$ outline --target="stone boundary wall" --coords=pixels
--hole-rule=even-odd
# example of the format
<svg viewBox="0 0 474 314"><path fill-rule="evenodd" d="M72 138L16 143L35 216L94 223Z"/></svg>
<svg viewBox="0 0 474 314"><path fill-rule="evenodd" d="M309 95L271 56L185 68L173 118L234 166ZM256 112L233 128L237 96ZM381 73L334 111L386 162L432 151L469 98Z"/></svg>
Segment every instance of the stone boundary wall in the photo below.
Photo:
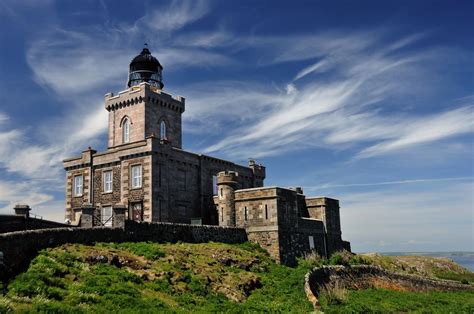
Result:
<svg viewBox="0 0 474 314"><path fill-rule="evenodd" d="M437 280L415 275L402 274L390 272L378 266L364 265L356 265L354 266L325 266L320 268L316 268L306 274L304 288L309 301L313 304L314 308L319 310L320 306L318 296L321 289L339 287L339 288L354 289L381 288L423 292L436 290L441 291L454 291L469 290L474 291L474 285L462 284L454 281L446 280Z"/></svg>
<svg viewBox="0 0 474 314"><path fill-rule="evenodd" d="M6 281L22 271L26 270L30 262L42 249L54 247L68 243L92 244L96 242L137 242L141 241L168 242L173 243L179 241L194 243L200 243L212 241L226 243L242 243L247 241L247 235L244 228L209 226L203 226L184 224L160 223L153 223L126 221L125 228L111 228L105 227L85 228L73 227L22 231L0 234L0 250L3 254L3 263L0 255L0 281Z"/></svg>
<svg viewBox="0 0 474 314"><path fill-rule="evenodd" d="M19 215L0 215L0 233L14 232L17 231L32 230L50 228L62 228L70 226L68 225L57 222L41 219L31 217L27 217Z"/></svg>

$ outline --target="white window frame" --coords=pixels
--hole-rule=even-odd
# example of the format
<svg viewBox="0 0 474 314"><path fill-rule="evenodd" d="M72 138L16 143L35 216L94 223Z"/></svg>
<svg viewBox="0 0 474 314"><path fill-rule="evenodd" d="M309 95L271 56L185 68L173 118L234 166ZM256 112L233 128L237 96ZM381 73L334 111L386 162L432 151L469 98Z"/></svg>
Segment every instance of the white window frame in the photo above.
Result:
<svg viewBox="0 0 474 314"><path fill-rule="evenodd" d="M142 165L132 165L131 168L130 173L131 171L131 187L134 188L141 188L142 186ZM139 169L138 173L136 173L135 174L134 169Z"/></svg>
<svg viewBox="0 0 474 314"><path fill-rule="evenodd" d="M75 175L73 178L73 186L74 196L82 196L83 194L83 175Z"/></svg>
<svg viewBox="0 0 474 314"><path fill-rule="evenodd" d="M104 226L108 227L112 227L112 223L113 217L112 219L113 213L112 206L103 206L101 210L101 221ZM110 215L106 215L107 211L109 211Z"/></svg>
<svg viewBox="0 0 474 314"><path fill-rule="evenodd" d="M108 193L113 192L113 174L112 170L107 170L103 172L103 191L104 193ZM110 176L108 179L108 175L110 174Z"/></svg>
<svg viewBox="0 0 474 314"><path fill-rule="evenodd" d="M130 140L130 120L127 118L126 118L123 123L122 126L122 137L123 143L128 143Z"/></svg>
<svg viewBox="0 0 474 314"><path fill-rule="evenodd" d="M166 123L163 119L160 123L160 139L163 140L167 139L167 128Z"/></svg>

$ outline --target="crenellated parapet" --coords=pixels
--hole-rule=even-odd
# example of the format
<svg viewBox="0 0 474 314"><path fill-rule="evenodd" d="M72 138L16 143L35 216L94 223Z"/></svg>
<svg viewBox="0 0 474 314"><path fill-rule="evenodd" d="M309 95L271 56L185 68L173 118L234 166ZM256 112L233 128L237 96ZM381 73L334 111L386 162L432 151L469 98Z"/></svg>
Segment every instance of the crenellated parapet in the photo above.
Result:
<svg viewBox="0 0 474 314"><path fill-rule="evenodd" d="M250 159L248 164L249 168L251 168L254 174L254 183L256 187L263 187L263 182L266 176L266 167L261 164L257 164L255 160L254 159Z"/></svg>
<svg viewBox="0 0 474 314"><path fill-rule="evenodd" d="M164 107L177 112L182 113L185 111L185 98L180 96L175 97L145 82L138 85L139 86L134 86L126 90L120 92L116 95L109 93L105 94L105 108L107 111L111 111L138 104L144 102L148 102L152 104Z"/></svg>

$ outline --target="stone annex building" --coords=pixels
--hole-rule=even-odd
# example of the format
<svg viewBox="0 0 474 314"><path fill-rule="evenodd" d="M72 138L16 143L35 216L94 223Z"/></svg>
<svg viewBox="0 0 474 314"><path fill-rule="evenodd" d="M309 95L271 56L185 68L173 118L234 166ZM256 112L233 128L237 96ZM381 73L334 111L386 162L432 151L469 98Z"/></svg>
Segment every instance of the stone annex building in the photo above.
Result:
<svg viewBox="0 0 474 314"><path fill-rule="evenodd" d="M350 250L350 243L341 239L341 232L338 200L323 197L306 198L301 188L264 187L266 168L251 159L247 167L228 161L187 151L182 148L182 115L185 110L185 97L175 97L163 91L162 66L146 47L130 62L128 88L116 95L109 93L105 95L105 109L109 112L108 127L108 147L106 151L98 152L90 148L82 152L81 156L67 159L63 161L66 172L66 218L74 224L79 224L81 209L85 207L94 208L94 226L111 226L114 207L126 207L126 219L138 221L205 224L242 227L246 229L249 239L258 242L269 251L272 256L284 263L312 250L316 250L324 257L334 251L344 249Z"/></svg>

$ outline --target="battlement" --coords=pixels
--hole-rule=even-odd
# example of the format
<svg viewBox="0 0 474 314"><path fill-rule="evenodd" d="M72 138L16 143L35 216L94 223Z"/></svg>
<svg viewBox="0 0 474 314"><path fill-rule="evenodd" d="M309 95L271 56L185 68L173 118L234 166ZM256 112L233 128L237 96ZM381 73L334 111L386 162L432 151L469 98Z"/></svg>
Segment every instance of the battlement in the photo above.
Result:
<svg viewBox="0 0 474 314"><path fill-rule="evenodd" d="M248 163L248 167L252 169L255 176L256 177L262 180L266 177L266 167L261 164L257 164L255 160L254 159L250 159Z"/></svg>
<svg viewBox="0 0 474 314"><path fill-rule="evenodd" d="M143 101L151 102L151 103L166 107L175 111L182 113L185 111L185 98L181 96L174 97L171 95L145 82L138 85L119 92L118 95L114 95L112 92L105 94L105 109L109 111L114 110L139 103Z"/></svg>
<svg viewBox="0 0 474 314"><path fill-rule="evenodd" d="M232 171L222 171L217 174L217 184L220 185L226 184L229 185L233 185L237 184L239 180L239 176L238 172Z"/></svg>
<svg viewBox="0 0 474 314"><path fill-rule="evenodd" d="M314 207L318 206L331 207L335 207L339 208L339 201L336 199L325 197L307 197L306 199L306 203L307 207Z"/></svg>

